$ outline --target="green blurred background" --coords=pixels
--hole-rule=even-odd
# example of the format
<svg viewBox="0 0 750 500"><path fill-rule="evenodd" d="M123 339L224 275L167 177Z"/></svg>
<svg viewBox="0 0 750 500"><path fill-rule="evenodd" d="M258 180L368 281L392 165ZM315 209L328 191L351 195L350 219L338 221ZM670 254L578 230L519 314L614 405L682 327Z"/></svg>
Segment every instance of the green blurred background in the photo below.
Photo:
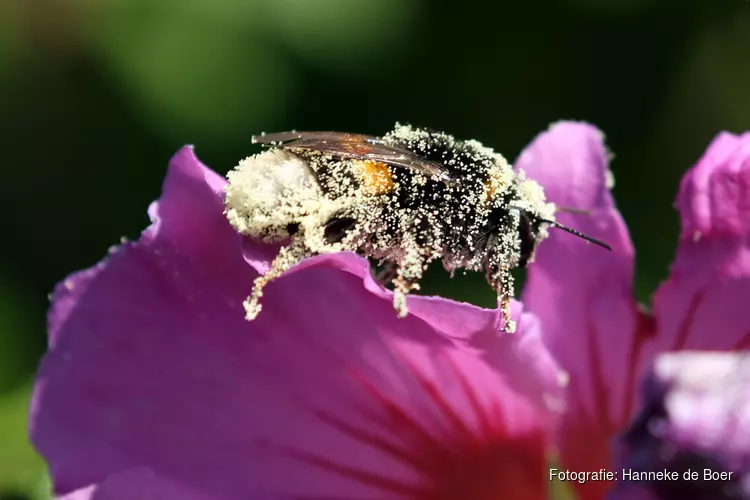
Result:
<svg viewBox="0 0 750 500"><path fill-rule="evenodd" d="M45 346L45 314L48 291L69 272L92 265L122 236L135 237L147 223L146 206L157 196L169 157L184 144L192 143L203 161L222 174L253 151L249 136L262 131L325 129L382 134L399 121L445 130L461 138L477 138L513 159L535 134L560 118L592 121L605 131L615 158L616 196L638 249L637 295L644 301L668 271L679 224L672 205L679 178L719 130L750 130L750 4L744 0L578 0L493 2L480 0L4 0L0 1L0 132L2 175L0 209L4 219L0 287L0 499L44 498L47 487L43 465L26 441L26 416L30 381ZM437 269L429 275L424 292L442 294L483 305L494 306L494 297L478 276L459 276L451 282Z"/></svg>

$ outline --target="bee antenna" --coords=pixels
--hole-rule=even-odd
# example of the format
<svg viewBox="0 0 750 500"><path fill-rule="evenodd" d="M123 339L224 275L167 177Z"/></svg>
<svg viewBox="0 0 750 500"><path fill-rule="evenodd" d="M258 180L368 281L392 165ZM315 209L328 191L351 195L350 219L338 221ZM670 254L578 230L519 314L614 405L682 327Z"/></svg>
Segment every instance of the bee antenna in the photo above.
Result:
<svg viewBox="0 0 750 500"><path fill-rule="evenodd" d="M591 215L591 211L590 210L580 209L569 207L565 207L560 206L556 207L556 212L569 213L583 215Z"/></svg>
<svg viewBox="0 0 750 500"><path fill-rule="evenodd" d="M563 225L555 221L545 220L547 219L542 219L540 222L546 223L556 228L560 229L576 236L589 242L611 251L612 249L610 246L603 242L573 229Z"/></svg>

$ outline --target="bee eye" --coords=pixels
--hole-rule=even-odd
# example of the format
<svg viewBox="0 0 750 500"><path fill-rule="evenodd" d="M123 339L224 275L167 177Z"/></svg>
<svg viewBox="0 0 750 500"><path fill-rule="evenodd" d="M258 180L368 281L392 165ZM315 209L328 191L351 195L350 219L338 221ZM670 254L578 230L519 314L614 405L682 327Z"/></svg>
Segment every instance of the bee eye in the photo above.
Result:
<svg viewBox="0 0 750 500"><path fill-rule="evenodd" d="M526 267L535 250L537 232L534 223L525 211L521 211L521 216L519 222L519 227L520 249L517 267Z"/></svg>

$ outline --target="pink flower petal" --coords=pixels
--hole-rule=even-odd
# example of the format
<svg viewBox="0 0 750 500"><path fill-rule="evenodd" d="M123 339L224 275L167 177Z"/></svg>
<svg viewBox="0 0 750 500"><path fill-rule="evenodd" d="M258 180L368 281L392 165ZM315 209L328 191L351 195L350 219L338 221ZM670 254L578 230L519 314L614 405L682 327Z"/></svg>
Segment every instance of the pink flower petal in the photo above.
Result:
<svg viewBox="0 0 750 500"><path fill-rule="evenodd" d="M608 187L611 175L601 132L585 123L560 122L538 136L521 154L515 165L544 187L549 200L561 207L588 211L589 214L559 213L560 222L607 243L614 249L610 252L553 228L549 239L540 245L534 262L529 267L523 298L526 308L539 318L544 342L560 365L569 375L568 410L562 423L560 449L564 467L577 471L595 471L609 466L609 440L627 419L631 411L634 374L628 374L640 339L635 336L639 323L636 304L632 296L633 264L634 251L624 221L616 208ZM610 485L601 481L575 485L583 499L598 498Z"/></svg>
<svg viewBox="0 0 750 500"><path fill-rule="evenodd" d="M614 499L643 498L632 490L639 486L648 488L656 498L704 498L713 500L747 498L750 492L750 434L747 427L750 423L750 355L742 353L684 351L679 353L663 354L657 357L643 386L643 406L641 411L621 437L618 469L633 471L646 479L650 473L667 471L670 475L669 480L619 481Z"/></svg>
<svg viewBox="0 0 750 500"><path fill-rule="evenodd" d="M560 444L564 466L577 471L594 470L609 466L609 439L632 414L634 382L658 352L687 349L744 349L750 345L750 316L745 309L750 292L750 238L750 133L739 137L722 133L683 181L678 199L683 227L678 253L670 278L655 295L653 316L638 311L631 296L632 249L623 223L606 188L606 156L598 131L581 124L558 124L535 141L516 164L542 183L551 200L561 206L592 210L594 217L561 214L562 222L611 244L616 250L611 254L594 254L591 249L573 250L574 242L557 233L541 246L536 263L531 267L524 297L527 308L542 321L544 340L563 369L570 371L569 410L562 423ZM599 498L610 486L599 482L577 486L582 499Z"/></svg>
<svg viewBox="0 0 750 500"><path fill-rule="evenodd" d="M731 349L747 349L750 345L750 314L747 309L750 295L750 132L739 136L723 133L716 138L699 161L683 178L677 202L682 221L681 238L669 279L661 285L654 298L654 311L660 333L653 347L654 352L687 348L720 350Z"/></svg>
<svg viewBox="0 0 750 500"><path fill-rule="evenodd" d="M470 304L450 302L451 307L445 307L446 300L439 297L419 296L409 296L409 309L410 313L466 351L481 357L504 377L509 386L522 394L539 408L546 411L560 404L562 390L559 381L563 374L544 344L538 320L535 315L523 311L522 304L514 301L511 306L512 315L520 325L521 335L497 335L503 320L496 310L483 309ZM328 267L348 272L363 278L365 290L387 301L391 301L391 293L376 282L369 270L369 263L354 253L341 253L335 255L327 254L308 259L291 269L286 276L311 267ZM529 371L533 376L507 377L507 374L524 373ZM250 254L246 246L246 256ZM251 258L245 257L249 263Z"/></svg>
<svg viewBox="0 0 750 500"><path fill-rule="evenodd" d="M542 394L521 395L511 387L542 387L556 372L542 346L534 317L526 313L515 336L498 336L496 312L432 297L412 297L409 317L397 319L388 293L374 284L366 261L348 253L308 260L266 288L263 313L252 324L245 321L241 304L258 272L273 254L274 249L239 239L222 216L222 180L205 168L187 147L173 158L161 200L149 210L155 222L138 242L121 246L95 267L72 276L56 287L49 316L51 347L40 368L32 411L31 439L49 463L57 492L65 493L103 482L119 472L143 466L184 487L222 498L398 498L439 500L463 495L467 498L544 498L546 490L543 448L546 436L532 401Z"/></svg>
<svg viewBox="0 0 750 500"><path fill-rule="evenodd" d="M220 500L218 497L207 495L165 478L157 475L147 468L136 468L110 477L98 484L85 487L58 498L58 500L173 500ZM255 499L260 500L256 495Z"/></svg>

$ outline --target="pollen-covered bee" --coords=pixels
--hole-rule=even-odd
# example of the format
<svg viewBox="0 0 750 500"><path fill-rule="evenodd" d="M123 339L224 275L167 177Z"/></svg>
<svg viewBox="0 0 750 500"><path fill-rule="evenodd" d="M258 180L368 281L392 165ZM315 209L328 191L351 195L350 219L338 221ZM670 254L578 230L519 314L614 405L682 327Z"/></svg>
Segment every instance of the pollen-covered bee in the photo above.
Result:
<svg viewBox="0 0 750 500"><path fill-rule="evenodd" d="M385 263L393 288L393 303L399 317L407 315L406 294L419 288L419 282L429 263L439 259L451 274L458 268L485 272L488 283L496 292L508 333L516 330L508 309L514 292L511 269L529 264L538 245L546 238L549 225L561 228L604 247L609 247L555 222L556 206L546 201L541 185L514 170L501 155L473 140L461 141L447 134L397 124L394 130L381 137L332 132L284 132L253 137L253 142L271 147L262 153L246 158L228 176L225 215L238 232L268 242L290 242L280 250L269 271L256 279L252 293L244 304L249 321L259 314L264 286L307 257L329 252L354 251Z"/></svg>

